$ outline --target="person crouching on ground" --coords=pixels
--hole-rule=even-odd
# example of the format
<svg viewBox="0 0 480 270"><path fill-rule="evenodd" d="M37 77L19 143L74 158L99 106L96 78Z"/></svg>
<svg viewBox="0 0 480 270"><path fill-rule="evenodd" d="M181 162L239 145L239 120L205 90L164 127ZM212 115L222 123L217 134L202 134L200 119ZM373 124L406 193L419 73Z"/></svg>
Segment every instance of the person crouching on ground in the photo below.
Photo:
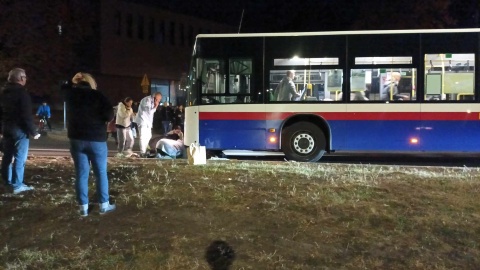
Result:
<svg viewBox="0 0 480 270"><path fill-rule="evenodd" d="M107 172L107 158L108 150L106 140L106 123L113 118L113 108L107 97L97 90L97 85L93 77L87 73L79 72L73 77L72 81L73 85L64 87L66 104L69 111L67 120L68 124L68 137L70 141L70 151L74 161L76 177L75 185L77 198L80 208L80 216L88 216L89 201L88 192L88 181L91 162L96 180L96 185L100 214L104 214L112 211L116 209L115 205L109 203L109 188Z"/></svg>
<svg viewBox="0 0 480 270"><path fill-rule="evenodd" d="M118 137L118 152L117 157L128 157L132 156L133 152L132 147L133 149L134 142L131 125L132 125L131 119L134 114L132 108L133 98L128 97L123 100L125 101L119 103L117 107L116 120L117 135Z"/></svg>
<svg viewBox="0 0 480 270"><path fill-rule="evenodd" d="M165 138L159 140L156 147L157 151L157 158L164 159L174 159L182 157L184 150L183 134L181 130L181 127L177 125L174 129L168 132Z"/></svg>

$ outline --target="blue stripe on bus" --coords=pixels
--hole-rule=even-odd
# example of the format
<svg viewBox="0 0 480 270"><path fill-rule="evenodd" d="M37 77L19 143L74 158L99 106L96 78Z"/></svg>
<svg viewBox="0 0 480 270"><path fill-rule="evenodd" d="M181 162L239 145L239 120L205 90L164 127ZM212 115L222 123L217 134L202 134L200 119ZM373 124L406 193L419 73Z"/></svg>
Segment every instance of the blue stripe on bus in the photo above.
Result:
<svg viewBox="0 0 480 270"><path fill-rule="evenodd" d="M354 150L377 151L447 151L476 152L480 151L480 125L470 121L425 121L415 120L399 121L337 120L328 121L331 129L332 141L332 149L347 151ZM281 121L273 120L268 121L256 120L200 120L200 143L210 149L273 150L279 150L278 143L268 143L269 135L268 129L275 127L278 140ZM418 139L418 144L412 144L410 139Z"/></svg>

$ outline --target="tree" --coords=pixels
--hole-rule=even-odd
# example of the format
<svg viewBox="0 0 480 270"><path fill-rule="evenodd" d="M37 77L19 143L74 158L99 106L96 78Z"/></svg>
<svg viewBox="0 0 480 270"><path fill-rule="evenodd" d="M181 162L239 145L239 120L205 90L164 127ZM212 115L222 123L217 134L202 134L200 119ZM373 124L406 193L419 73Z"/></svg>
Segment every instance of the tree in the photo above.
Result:
<svg viewBox="0 0 480 270"><path fill-rule="evenodd" d="M95 1L77 0L58 0L40 1L18 0L1 0L0 5L0 74L5 74L14 67L21 67L26 69L29 78L28 89L35 96L50 96L57 92L59 80L69 77L78 68L79 59L85 51L95 51L94 45L85 46L79 49L79 44L85 44L85 40L94 38L97 34L94 24L97 19Z"/></svg>

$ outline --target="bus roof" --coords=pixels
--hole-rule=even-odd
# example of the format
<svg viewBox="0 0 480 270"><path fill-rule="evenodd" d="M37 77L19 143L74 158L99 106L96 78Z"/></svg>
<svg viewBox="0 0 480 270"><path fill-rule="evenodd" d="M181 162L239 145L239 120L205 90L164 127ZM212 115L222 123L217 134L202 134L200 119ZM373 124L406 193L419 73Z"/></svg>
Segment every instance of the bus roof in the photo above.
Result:
<svg viewBox="0 0 480 270"><path fill-rule="evenodd" d="M464 28L462 29L427 29L405 30L372 30L350 31L337 31L315 32L292 32L270 33L236 33L214 34L201 34L197 35L197 38L215 38L246 37L271 37L294 36L321 36L344 35L348 35L389 34L407 34L430 33L463 33L480 32L480 28Z"/></svg>

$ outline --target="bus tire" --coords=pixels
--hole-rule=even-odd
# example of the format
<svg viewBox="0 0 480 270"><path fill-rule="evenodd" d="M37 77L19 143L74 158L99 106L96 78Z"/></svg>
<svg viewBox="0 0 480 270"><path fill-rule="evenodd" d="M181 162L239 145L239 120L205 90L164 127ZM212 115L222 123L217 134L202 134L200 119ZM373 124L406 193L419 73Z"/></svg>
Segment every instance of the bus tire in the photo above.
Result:
<svg viewBox="0 0 480 270"><path fill-rule="evenodd" d="M309 122L304 121L295 123L285 128L282 133L282 150L287 158L287 159L302 162L315 162L321 159L325 152L326 146L326 138L324 132L317 126Z"/></svg>

